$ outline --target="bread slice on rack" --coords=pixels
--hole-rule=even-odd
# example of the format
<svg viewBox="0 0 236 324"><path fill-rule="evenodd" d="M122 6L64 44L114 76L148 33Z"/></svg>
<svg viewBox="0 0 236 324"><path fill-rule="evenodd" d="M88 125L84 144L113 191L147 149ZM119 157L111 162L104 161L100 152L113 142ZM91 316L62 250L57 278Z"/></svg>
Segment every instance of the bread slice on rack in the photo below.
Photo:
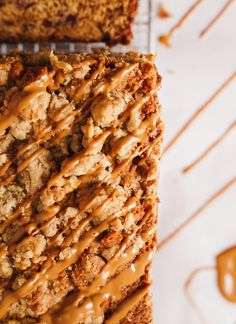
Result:
<svg viewBox="0 0 236 324"><path fill-rule="evenodd" d="M52 52L26 53L15 53L0 57L0 271L1 292L0 303L0 323L74 323L152 323L152 313L150 289L150 269L156 246L157 201L157 190L159 171L160 147L162 140L163 126L160 116L160 110L156 91L161 82L153 62L153 56L135 53L117 54L105 50L87 54L56 54Z"/></svg>
<svg viewBox="0 0 236 324"><path fill-rule="evenodd" d="M70 41L81 42L99 42L104 41L109 44L114 44L118 43L127 44L131 41L132 36L131 27L132 23L137 11L138 0L91 0L87 1L83 0L51 0L47 1L43 0L21 0L17 1L13 0L0 0L0 42L47 42L51 41L62 42Z"/></svg>

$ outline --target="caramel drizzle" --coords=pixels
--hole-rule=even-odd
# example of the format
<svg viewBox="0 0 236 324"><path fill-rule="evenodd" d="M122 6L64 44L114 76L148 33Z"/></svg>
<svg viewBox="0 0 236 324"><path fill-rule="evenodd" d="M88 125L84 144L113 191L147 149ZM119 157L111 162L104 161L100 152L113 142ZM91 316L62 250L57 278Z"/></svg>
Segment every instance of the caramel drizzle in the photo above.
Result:
<svg viewBox="0 0 236 324"><path fill-rule="evenodd" d="M135 244L127 249L127 245L134 239L136 235L138 230L142 228L142 227L150 216L149 212L141 221L141 222L127 239L124 241L119 249L115 254L113 258L109 260L98 276L91 284L87 289L73 294L73 297L69 296L65 297L63 304L69 305L69 307L78 305L82 299L90 297L96 295L100 292L100 287L104 286L107 282L109 278L115 275L116 269L123 265L128 264L138 253L140 249L144 247L145 243L155 234L156 230L156 226L154 225L147 230L147 231L137 238ZM128 209L134 206L132 202L133 198L131 198L127 205ZM86 300L80 307L81 312L81 307L86 308ZM57 305L56 308L62 308ZM73 298L73 303L70 302ZM50 314L50 311L47 313Z"/></svg>
<svg viewBox="0 0 236 324"><path fill-rule="evenodd" d="M221 293L226 300L232 303L236 303L236 251L236 247L234 246L224 251L217 256L216 261L216 265L218 277L218 286Z"/></svg>
<svg viewBox="0 0 236 324"><path fill-rule="evenodd" d="M2 234L6 228L8 226L20 215L25 213L25 212L30 206L34 198L35 197L31 197L21 204L14 213L9 216L7 220L6 220L0 224L0 234Z"/></svg>
<svg viewBox="0 0 236 324"><path fill-rule="evenodd" d="M75 95L75 100L79 100L83 95L85 92L86 94L87 89L90 88L93 83L97 78L104 70L104 61L101 61L99 64L98 68L93 72L89 79L84 82L83 83L81 87L78 90Z"/></svg>
<svg viewBox="0 0 236 324"><path fill-rule="evenodd" d="M0 168L0 176L4 175L12 164L14 162L21 156L30 149L34 146L40 144L60 132L55 140L51 144L51 146L57 145L60 141L67 136L70 131L68 129L62 130L65 127L66 123L73 121L76 116L81 113L81 110L74 111L62 118L63 115L70 106L71 105L67 105L57 112L54 118L54 121L57 122L56 127L53 131L50 126L40 133L39 137L36 141L27 144L22 148L18 152L15 159L8 161L4 166ZM32 156L30 157L20 165L18 167L17 173L14 174L8 177L4 180L0 182L0 187L7 185L13 181L16 177L18 173L22 171L36 158L45 150L41 147L39 150L32 154ZM94 71L91 77L86 81L84 83L81 88L82 93L86 87L90 86L97 77L103 70L103 66L104 62L102 61L99 65L98 69ZM130 109L130 113L134 112L141 108L143 104L147 102L151 95L152 95L156 92L151 90L151 93L144 97L141 97ZM113 80L115 80L121 76L125 76L129 71L133 69L133 65L131 68L126 67L120 70L117 74L113 76ZM130 115L125 112L121 119L117 121L115 127L120 123L124 122ZM109 91L109 85L106 90ZM135 68L137 65L135 63Z"/></svg>
<svg viewBox="0 0 236 324"><path fill-rule="evenodd" d="M138 67L138 63L134 63L126 66L120 69L116 74L111 77L110 81L109 81L98 86L93 91L95 96L96 96L102 92L104 95L108 95L108 94L116 85L119 80L120 82L120 79L124 78L133 70L137 67Z"/></svg>
<svg viewBox="0 0 236 324"><path fill-rule="evenodd" d="M183 230L194 220L208 207L215 201L223 194L232 187L236 184L236 177L234 177L228 182L224 185L208 199L189 217L179 226L175 230L162 240L160 242L157 249L160 250L173 239Z"/></svg>
<svg viewBox="0 0 236 324"><path fill-rule="evenodd" d="M146 287L139 289L132 295L126 299L118 309L116 309L116 310L108 320L106 320L106 324L111 324L118 323L127 315L129 311L135 307L146 295L150 293L151 289L150 285L147 285Z"/></svg>
<svg viewBox="0 0 236 324"><path fill-rule="evenodd" d="M147 214L139 225L135 228L133 233L123 242L118 250L115 254L113 258L109 260L102 270L99 275L91 284L86 290L83 290L76 295L77 305L84 298L86 298L99 292L100 288L106 284L109 278L115 275L116 270L121 266L129 263L138 253L144 246L147 241L155 234L156 230L156 225L151 226L145 233L141 234L141 236L137 237L137 240L134 245L133 245L127 249L127 246L133 241L137 234L138 230L140 230L150 216L150 214Z"/></svg>
<svg viewBox="0 0 236 324"><path fill-rule="evenodd" d="M21 235L25 232L31 235L36 235L48 225L50 221L53 221L53 217L56 216L60 208L58 205L54 205L50 207L49 206L48 210L41 213L35 216L36 223L32 223L27 225L26 227L21 229ZM141 154L146 151L146 147L140 151L139 147L135 151L130 157L115 169L110 176L112 178L121 172L123 168L127 166L130 162L137 154ZM52 238L48 244L50 249L51 246L55 246L67 231L66 227L62 232L58 233L54 238ZM83 224L79 225L79 228L75 229L70 240L72 241L74 237L76 237L80 229L86 227L92 219L94 215L93 215L88 219L84 220ZM16 211L12 218L10 217L7 223L0 224L0 233L14 220L18 217L22 209L20 209L19 213ZM90 175L86 175L80 177L77 182L73 189L74 190L82 183L86 182ZM150 151L161 139L161 133L153 142L148 149L147 156L148 157L151 151ZM90 208L97 198L96 195L84 208L79 214L86 212ZM38 229L38 224L46 219L49 221L39 228ZM12 254L17 245L14 245L11 249ZM130 207L134 206L134 200L135 199L131 198L132 203ZM32 198L27 204L28 208L33 200ZM30 232L28 231L30 227ZM28 238L24 239L27 240ZM60 198L63 199L63 197Z"/></svg>
<svg viewBox="0 0 236 324"><path fill-rule="evenodd" d="M76 262L83 252L99 234L105 230L109 224L116 216L116 213L108 218L105 222L94 228L85 234L80 241L72 245L72 251L70 256L65 260L61 260L55 263L54 262L57 252L52 253L48 259L43 265L41 271L33 276L16 291L12 293L7 293L4 297L0 304L0 318L2 318L6 313L9 306L16 302L19 298L23 298L33 291L40 284L42 280L52 280L57 278L61 271ZM135 135L142 141L148 137L148 131L151 126L152 132L160 115L154 113L148 120L144 121L139 130ZM15 213L13 213L5 223L0 225L2 231L15 219L22 213L23 213L28 209L32 202L34 197L33 197L22 204ZM56 205L52 206L52 210L47 210L44 214L38 215L38 219L43 220L50 219L46 222L50 222L60 208ZM86 154L96 152L97 146L99 144L103 144L105 139L111 134L109 130L105 135L91 143ZM73 157L62 170L59 177L61 177L78 163ZM125 76L130 70L127 66L124 70L121 69L117 75L113 76L113 84L117 78ZM35 233L35 223L26 225L26 229L30 235ZM60 179L56 175L49 180L49 187L55 183L56 179ZM111 84L106 84L103 89L107 93L111 88ZM146 256L148 261L152 252L139 258L141 260ZM69 239L63 246L68 246L72 243ZM133 206L133 198L131 202L130 206ZM140 273L139 269L137 269L136 273ZM124 145L126 145L126 141L124 141ZM132 269L128 270L132 272ZM136 263L139 264L140 261Z"/></svg>
<svg viewBox="0 0 236 324"><path fill-rule="evenodd" d="M54 252L42 267L41 272L36 274L24 284L16 291L12 293L7 294L0 304L0 319L5 315L8 308L20 298L22 298L26 296L39 286L38 285L44 280L52 280L57 278L60 272L74 263L75 263L83 252L99 234L105 230L109 224L109 221L112 221L116 215L112 215L103 223L96 228L91 229L77 244L72 245L73 249L72 255L64 261L60 261L55 264L52 263L54 258L57 256ZM130 208L134 207L132 198L131 201L126 205ZM69 246L67 244L63 247Z"/></svg>
<svg viewBox="0 0 236 324"><path fill-rule="evenodd" d="M0 118L0 132L1 132L8 128L16 119L18 114L28 107L33 99L45 92L47 88L51 81L51 76L47 74L45 74L38 80L37 80L24 88L23 91L15 93L8 106L8 114Z"/></svg>
<svg viewBox="0 0 236 324"><path fill-rule="evenodd" d="M209 23L200 33L199 36L199 38L201 38L205 37L208 33L222 17L234 2L234 0L228 0L222 8L218 13Z"/></svg>
<svg viewBox="0 0 236 324"><path fill-rule="evenodd" d="M3 176L9 168L13 162L17 159L24 153L30 149L34 146L39 144L53 136L55 136L60 130L61 132L58 137L51 145L55 145L63 138L67 135L67 130L62 131L63 127L69 122L74 120L74 119L80 112L80 110L73 112L66 116L61 120L63 113L67 110L70 105L66 105L57 113L55 117L55 121L57 122L55 130L51 130L50 126L47 128L40 134L38 139L32 143L26 144L17 154L16 159L8 161L4 166L0 168L0 176ZM19 112L23 110L29 105L30 101L45 91L48 86L52 83L52 75L48 76L43 76L42 79L44 80L45 84L39 80L24 88L28 91L17 93L13 98L9 107L10 111L12 106L16 105L15 101L19 102L19 107L12 110L14 111L10 113L10 117L16 119ZM23 171L33 160L35 158L43 152L43 149L40 149L32 155L32 158L29 158L19 166L16 174L12 175L8 178L0 182L0 187L4 186L8 184L14 180L18 172ZM101 65L105 62L102 61L100 64L98 69L94 71L91 77L82 85L81 90L85 89L85 87L90 86L98 74L102 72L102 68L105 68ZM1 130L1 121L3 122L3 126L9 127L13 120L9 119L8 124L1 119L0 120L0 132ZM22 98L26 99L22 102L21 103ZM36 88L35 83L38 87L38 89Z"/></svg>
<svg viewBox="0 0 236 324"><path fill-rule="evenodd" d="M159 41L165 45L165 46L170 47L170 39L176 31L182 27L185 22L197 8L203 1L204 0L197 0L187 11L180 19L170 30L168 33L159 37Z"/></svg>
<svg viewBox="0 0 236 324"><path fill-rule="evenodd" d="M69 160L59 173L52 177L48 182L48 184L47 188L49 189L60 179L67 173L77 166L81 161L84 158L89 155L96 153L100 146L103 145L108 136L111 134L111 131L106 131L100 135L93 141L90 143L86 151L82 152L79 153Z"/></svg>
<svg viewBox="0 0 236 324"><path fill-rule="evenodd" d="M189 302L195 311L199 319L202 323L207 324L207 323L201 311L191 295L190 294L189 289L191 284L198 274L204 271L209 271L216 270L217 274L217 281L219 290L223 297L229 302L236 303L236 260L236 247L234 246L218 254L216 260L216 266L203 266L195 269L190 275L186 281L184 287L185 292Z"/></svg>
<svg viewBox="0 0 236 324"><path fill-rule="evenodd" d="M157 120L158 114L157 114L152 117L152 114L149 118L144 125L144 127L141 127L138 135L142 138L142 137L146 138L147 135L146 132L145 126L148 127L150 123L154 128L155 126L155 122L153 125L153 120ZM113 171L112 176L115 177L126 165L130 163L131 159L133 158L139 153L140 149L138 148L130 158L129 158L125 161ZM77 164L78 160L78 156L77 155L77 160L73 159L68 162L69 164L64 167L60 174L64 174L65 170L67 173L69 169ZM15 218L19 216L21 212L16 211L13 215L9 217L5 227L2 223L0 226L0 233L1 231L1 226L4 226L4 230L11 222L11 221L15 220ZM50 186L54 184L60 177L57 174L50 179L48 183L50 189ZM95 147L99 144L95 140L91 145L90 149L97 148ZM77 183L73 189L75 189L80 185L81 181L79 180L78 179ZM155 139L155 143L160 141L161 136L158 136L156 140ZM139 103L143 101L143 97L139 99ZM103 137L101 136L98 141L103 140ZM102 134L103 136L108 136L109 130L107 134L108 135L104 135L105 133ZM89 152L83 152L84 156ZM152 146L153 145L151 145L150 150Z"/></svg>
<svg viewBox="0 0 236 324"><path fill-rule="evenodd" d="M168 151L179 139L184 133L191 125L208 107L226 88L235 78L236 76L236 72L233 72L224 82L203 105L198 108L195 112L184 124L174 137L167 145L164 150L164 154L168 152Z"/></svg>
<svg viewBox="0 0 236 324"><path fill-rule="evenodd" d="M111 298L113 302L122 299L121 287L125 285L126 286L130 286L143 275L148 264L152 262L154 251L146 251L135 260L129 267L125 269L119 274L115 277L110 280L104 287L99 290L99 293L93 295L89 298L80 306L77 305L77 298L75 298L75 301L71 303L71 296L66 298L70 299L69 300L69 306L65 303L64 308L60 310L59 314L50 314L51 320L53 323L58 324L66 322L69 320L71 324L77 324L79 320L80 320L89 315L94 315L92 314L101 315L102 311L100 304L105 300L109 300ZM50 323L49 321L44 323Z"/></svg>
<svg viewBox="0 0 236 324"><path fill-rule="evenodd" d="M56 145L58 140L62 140L68 133L68 130L62 131L63 127L68 123L74 120L74 119L80 112L80 110L74 111L66 116L65 118L61 120L56 124L56 128L53 130L49 127L39 135L39 137L36 141L27 144L20 149L17 153L16 158L8 161L0 170L0 176L3 176L12 164L25 153L32 148L37 145L47 140L51 137L56 135L59 132L57 139L52 142L50 146ZM0 188L10 183L16 178L17 174L21 172L28 167L30 163L46 150L45 148L40 148L33 153L24 161L18 166L16 172L1 182L0 183ZM63 107L62 111L65 109ZM62 113L59 111L60 115Z"/></svg>
<svg viewBox="0 0 236 324"><path fill-rule="evenodd" d="M191 295L189 291L190 286L193 281L200 272L205 271L210 271L215 270L215 267L213 266L203 266L205 267L200 267L195 269L190 275L186 281L184 286L184 290L187 298L190 304L194 310L199 319L203 324L207 324L207 322L204 317L201 310Z"/></svg>
<svg viewBox="0 0 236 324"><path fill-rule="evenodd" d="M215 140L204 152L191 163L183 169L183 173L187 173L191 170L206 158L215 148L222 143L222 142L227 136L236 126L236 121L234 121L220 136L220 137Z"/></svg>
<svg viewBox="0 0 236 324"><path fill-rule="evenodd" d="M25 297L40 285L43 280L52 280L56 279L61 272L77 261L86 248L88 248L92 242L101 233L109 227L109 223L114 219L113 215L108 218L106 222L91 230L85 234L81 240L77 243L71 246L71 255L64 260L61 260L55 263L52 263L57 255L57 252L52 253L47 260L43 265L41 271L34 275L18 289L14 292L9 293L5 295L3 299L0 303L0 318L2 318L6 313L9 307L19 299Z"/></svg>

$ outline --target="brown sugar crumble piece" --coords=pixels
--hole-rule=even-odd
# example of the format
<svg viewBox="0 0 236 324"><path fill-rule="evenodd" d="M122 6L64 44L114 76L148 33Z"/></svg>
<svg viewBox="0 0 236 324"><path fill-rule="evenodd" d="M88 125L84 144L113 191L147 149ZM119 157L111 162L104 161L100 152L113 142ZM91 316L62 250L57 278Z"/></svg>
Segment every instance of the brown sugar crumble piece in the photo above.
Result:
<svg viewBox="0 0 236 324"><path fill-rule="evenodd" d="M87 1L81 0L51 0L47 1L43 0L0 0L0 42L48 42L52 41L61 42L73 41L80 42L99 42L103 41L111 45L119 43L126 44L130 43L132 36L131 26L137 11L138 0L91 0Z"/></svg>
<svg viewBox="0 0 236 324"><path fill-rule="evenodd" d="M161 19L167 19L171 17L172 17L172 15L166 8L163 3L160 3L157 9L157 17Z"/></svg>
<svg viewBox="0 0 236 324"><path fill-rule="evenodd" d="M153 56L134 53L116 54L106 50L98 50L90 54L66 54L47 51L36 53L15 53L0 57L0 282L1 286L0 303L0 323L56 323L86 324L119 323L140 323L147 324L152 322L152 312L150 288L150 269L157 242L156 232L158 195L157 190L163 128L157 94L161 79L156 70Z"/></svg>

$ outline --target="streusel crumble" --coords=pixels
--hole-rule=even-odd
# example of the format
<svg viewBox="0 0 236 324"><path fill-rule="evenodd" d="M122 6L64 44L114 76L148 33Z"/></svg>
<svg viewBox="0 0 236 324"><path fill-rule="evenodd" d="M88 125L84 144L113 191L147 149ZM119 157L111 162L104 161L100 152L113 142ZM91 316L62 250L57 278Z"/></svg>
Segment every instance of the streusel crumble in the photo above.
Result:
<svg viewBox="0 0 236 324"><path fill-rule="evenodd" d="M161 81L153 62L153 56L134 53L113 54L106 50L87 54L65 54L49 52L29 53L16 53L0 57L0 258L0 280L1 286L0 323L68 323L72 324L85 323L152 323L150 291L150 268L156 244L157 192L160 152L163 128L156 91Z"/></svg>

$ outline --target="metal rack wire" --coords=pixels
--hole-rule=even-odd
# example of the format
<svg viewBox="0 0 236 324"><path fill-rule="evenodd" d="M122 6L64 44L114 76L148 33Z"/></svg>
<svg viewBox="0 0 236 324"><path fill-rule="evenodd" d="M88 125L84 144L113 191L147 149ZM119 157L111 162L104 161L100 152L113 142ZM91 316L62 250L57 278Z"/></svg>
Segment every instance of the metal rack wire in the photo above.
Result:
<svg viewBox="0 0 236 324"><path fill-rule="evenodd" d="M137 51L143 53L148 53L153 51L152 47L151 16L151 0L139 0L138 14L137 15L133 27L133 39L130 45L127 46L119 45L113 47L112 50L118 52ZM5 44L7 43L0 44L0 53L5 54L17 48L21 51L24 50L32 51L36 52L41 49L46 48L50 48L51 50L69 52L91 52L93 48L102 48L106 46L104 43L73 43L75 42L59 43L51 42L49 43L31 43Z"/></svg>

